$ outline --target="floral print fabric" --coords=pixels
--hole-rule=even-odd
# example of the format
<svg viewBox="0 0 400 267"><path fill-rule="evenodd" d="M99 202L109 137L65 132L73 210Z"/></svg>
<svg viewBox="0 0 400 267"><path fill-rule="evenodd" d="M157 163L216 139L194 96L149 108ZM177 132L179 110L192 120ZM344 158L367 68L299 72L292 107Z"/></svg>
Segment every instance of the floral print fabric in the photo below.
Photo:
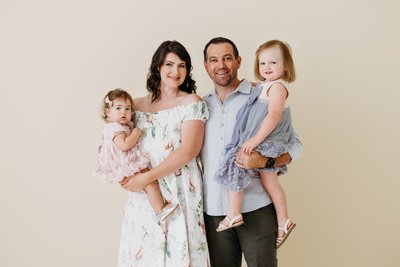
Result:
<svg viewBox="0 0 400 267"><path fill-rule="evenodd" d="M172 267L183 266L209 266L208 253L203 216L202 189L202 176L196 158L171 174L158 179L162 194L167 202L179 203L178 207L168 219L168 231L165 235L159 226L154 212L150 205L144 192L130 192L126 205L122 225L119 258L119 267L147 266L156 267L161 266ZM157 166L173 151L179 148L181 140L181 124L187 120L199 120L205 123L209 114L205 103L201 101L156 112L135 112L137 126L142 130L141 139L141 149L149 155L151 167Z"/></svg>

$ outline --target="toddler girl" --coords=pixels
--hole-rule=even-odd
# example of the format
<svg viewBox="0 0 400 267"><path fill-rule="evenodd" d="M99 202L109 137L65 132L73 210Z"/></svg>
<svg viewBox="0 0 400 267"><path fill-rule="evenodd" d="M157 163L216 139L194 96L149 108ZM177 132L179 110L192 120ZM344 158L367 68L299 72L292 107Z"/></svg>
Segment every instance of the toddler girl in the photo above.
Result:
<svg viewBox="0 0 400 267"><path fill-rule="evenodd" d="M254 174L254 170L244 170L235 165L235 156L240 148L246 153L250 153L254 149L266 157L275 158L288 151L288 145L294 141L294 130L292 126L290 111L286 100L289 95L289 83L295 81L295 70L289 46L279 40L271 40L261 45L256 52L256 58L254 70L256 78L263 82L251 94L248 102L239 110L232 141L225 149L222 164L215 177L217 181L228 189L230 212L220 223L216 231L221 231L244 224L241 209L243 190L250 182ZM276 242L277 249L281 246L296 225L289 219L286 202L285 194L276 176L286 172L286 166L275 167L267 166L259 170L263 185L273 201L276 210L278 222L278 236Z"/></svg>
<svg viewBox="0 0 400 267"><path fill-rule="evenodd" d="M146 154L142 153L138 143L140 135L140 128L134 128L132 121L132 97L125 91L121 89L116 89L107 93L103 102L103 112L102 116L106 123L103 129L102 144L99 148L95 164L95 175L109 182L121 182L126 177L134 175L135 173L147 171L149 167L149 160ZM160 224L164 227L167 218L176 208L178 204L165 204L157 181L147 185L144 190L147 194L149 202L156 213Z"/></svg>

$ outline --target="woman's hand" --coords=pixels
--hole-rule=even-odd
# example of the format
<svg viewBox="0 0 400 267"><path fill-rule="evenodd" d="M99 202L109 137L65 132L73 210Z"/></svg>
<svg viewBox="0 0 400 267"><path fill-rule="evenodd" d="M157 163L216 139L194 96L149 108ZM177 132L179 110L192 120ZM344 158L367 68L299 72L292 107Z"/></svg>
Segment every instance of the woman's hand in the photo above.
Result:
<svg viewBox="0 0 400 267"><path fill-rule="evenodd" d="M147 177L147 172L143 173L139 173L133 176L127 177L121 182L121 187L129 191L134 192L140 191L144 189L148 183L149 179L149 177Z"/></svg>

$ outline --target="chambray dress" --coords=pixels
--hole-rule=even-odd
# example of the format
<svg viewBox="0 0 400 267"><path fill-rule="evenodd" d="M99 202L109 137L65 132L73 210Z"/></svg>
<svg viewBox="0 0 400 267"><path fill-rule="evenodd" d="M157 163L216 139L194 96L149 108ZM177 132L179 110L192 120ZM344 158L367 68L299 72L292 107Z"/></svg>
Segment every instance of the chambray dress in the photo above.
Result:
<svg viewBox="0 0 400 267"><path fill-rule="evenodd" d="M281 80L276 81L268 82L262 84L253 90L247 102L238 112L235 128L233 134L231 143L226 146L224 150L224 154L218 170L215 175L216 181L229 190L237 192L243 190L250 182L253 177L255 171L261 171L274 172L279 175L284 174L287 170L287 165L269 169L265 168L254 170L247 170L239 168L235 163L235 156L245 141L256 134L264 119L268 112L268 100L260 99L259 95L266 92L272 85L278 82L282 84L288 89L288 83ZM295 142L295 135L289 106L285 106L282 116L276 127L259 146L254 149L264 156L275 158L288 151L288 147Z"/></svg>

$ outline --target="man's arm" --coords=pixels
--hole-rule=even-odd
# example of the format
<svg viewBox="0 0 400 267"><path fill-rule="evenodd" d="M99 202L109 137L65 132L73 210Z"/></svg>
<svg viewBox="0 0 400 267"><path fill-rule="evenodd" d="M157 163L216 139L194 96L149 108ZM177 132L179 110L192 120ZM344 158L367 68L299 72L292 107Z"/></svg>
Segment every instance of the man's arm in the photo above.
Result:
<svg viewBox="0 0 400 267"><path fill-rule="evenodd" d="M235 164L241 168L245 169L249 169L264 168L266 165L269 158L261 155L256 151L253 151L249 154L245 154L241 149L237 154ZM290 163L292 159L296 160L300 157L303 147L301 142L299 136L295 130L295 139L293 143L289 147L289 152L285 153L274 159L275 161L273 167L281 166Z"/></svg>
<svg viewBox="0 0 400 267"><path fill-rule="evenodd" d="M303 146L299 136L295 129L294 131L294 136L295 134L294 142L290 144L288 151L288 152L293 160L295 160L299 159L303 149Z"/></svg>

